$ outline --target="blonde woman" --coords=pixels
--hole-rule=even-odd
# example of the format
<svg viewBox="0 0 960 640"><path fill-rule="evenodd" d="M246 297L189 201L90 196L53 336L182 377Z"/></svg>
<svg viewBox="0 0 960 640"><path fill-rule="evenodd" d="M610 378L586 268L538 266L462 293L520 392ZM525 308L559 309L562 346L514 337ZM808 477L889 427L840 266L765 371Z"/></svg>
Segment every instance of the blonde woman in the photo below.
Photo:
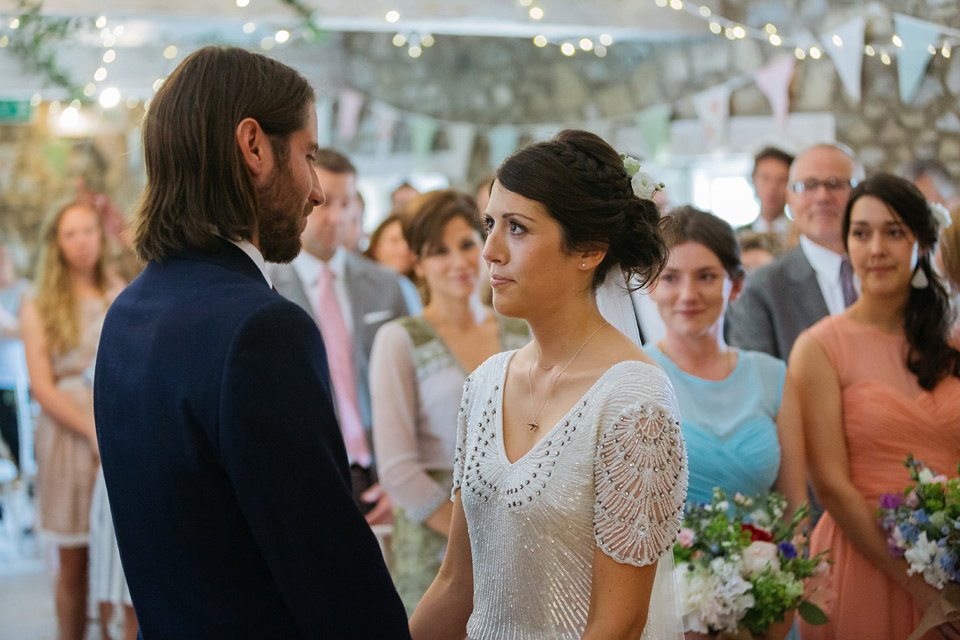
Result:
<svg viewBox="0 0 960 640"><path fill-rule="evenodd" d="M27 296L21 311L22 332L32 393L42 410L36 428L38 518L41 536L58 547L59 570L55 586L56 610L62 639L73 640L84 638L87 608L91 502L99 464L92 407L91 375L104 314L118 288L107 275L104 256L104 232L99 215L86 205L74 203L59 210L45 230L34 296ZM110 619L110 606L101 606L102 623ZM128 607L128 620L133 617L132 607Z"/></svg>

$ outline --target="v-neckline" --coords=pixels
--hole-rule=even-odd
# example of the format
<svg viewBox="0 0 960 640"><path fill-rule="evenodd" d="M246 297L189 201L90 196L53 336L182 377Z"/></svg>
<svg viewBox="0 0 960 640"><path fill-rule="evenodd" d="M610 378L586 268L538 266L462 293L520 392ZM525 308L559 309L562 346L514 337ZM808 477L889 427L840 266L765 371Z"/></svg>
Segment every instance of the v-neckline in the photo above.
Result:
<svg viewBox="0 0 960 640"><path fill-rule="evenodd" d="M627 360L619 362L609 367L551 428L544 433L528 450L514 461L510 461L505 449L503 414L504 390L506 377L510 363L518 350L514 350L505 360L500 377L499 394L497 401L499 416L495 422L498 439L498 452L502 461L508 468L512 468L525 460L549 437L562 426L564 422L569 423L571 414L579 408L585 405L585 400L614 369L628 362L634 362L650 366L640 360Z"/></svg>

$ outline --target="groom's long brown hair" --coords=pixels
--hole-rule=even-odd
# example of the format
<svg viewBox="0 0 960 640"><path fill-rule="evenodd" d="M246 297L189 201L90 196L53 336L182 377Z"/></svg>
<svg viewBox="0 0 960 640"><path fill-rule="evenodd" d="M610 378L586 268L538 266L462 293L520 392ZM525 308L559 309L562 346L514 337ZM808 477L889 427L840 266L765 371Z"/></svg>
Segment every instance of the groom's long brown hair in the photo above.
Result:
<svg viewBox="0 0 960 640"><path fill-rule="evenodd" d="M142 261L160 260L188 248L214 249L218 244L217 234L233 240L250 239L257 228L259 204L253 181L240 153L236 137L236 128L244 118L255 118L268 137L280 167L287 163L289 135L305 126L308 106L316 99L313 88L297 71L265 56L234 47L209 46L192 53L170 75L153 98L143 122L143 143L147 180L137 211L135 247Z"/></svg>

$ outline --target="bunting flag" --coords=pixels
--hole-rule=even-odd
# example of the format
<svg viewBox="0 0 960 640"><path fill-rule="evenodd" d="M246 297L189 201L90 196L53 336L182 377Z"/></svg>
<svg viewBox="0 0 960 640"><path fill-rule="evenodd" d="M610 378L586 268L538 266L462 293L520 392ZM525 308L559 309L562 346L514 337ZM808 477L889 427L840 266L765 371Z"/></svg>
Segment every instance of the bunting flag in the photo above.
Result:
<svg viewBox="0 0 960 640"><path fill-rule="evenodd" d="M647 148L648 158L655 161L661 158L666 152L670 134L670 125L673 109L671 105L659 105L642 111L635 116L635 123L642 136Z"/></svg>
<svg viewBox="0 0 960 640"><path fill-rule="evenodd" d="M699 119L704 126L705 136L711 148L715 149L723 145L726 140L727 128L730 112L730 102L731 88L726 85L720 85L697 94L692 97L692 102Z"/></svg>
<svg viewBox="0 0 960 640"><path fill-rule="evenodd" d="M434 137L439 126L437 121L432 118L418 114L411 114L408 118L408 125L410 129L413 151L417 168L423 170L428 167L432 149Z"/></svg>
<svg viewBox="0 0 960 640"><path fill-rule="evenodd" d="M861 101L862 67L866 19L862 16L853 19L822 37L823 48L830 54L842 83L848 94L857 101Z"/></svg>
<svg viewBox="0 0 960 640"><path fill-rule="evenodd" d="M349 89L341 89L339 93L338 106L338 137L340 142L348 142L352 140L357 133L360 113L364 103L364 95Z"/></svg>
<svg viewBox="0 0 960 640"><path fill-rule="evenodd" d="M315 104L318 126L318 143L320 148L324 148L332 146L332 102L324 100Z"/></svg>
<svg viewBox="0 0 960 640"><path fill-rule="evenodd" d="M446 136L449 144L451 159L445 167L445 173L455 182L464 180L467 176L476 135L476 127L468 123L450 123L445 128Z"/></svg>
<svg viewBox="0 0 960 640"><path fill-rule="evenodd" d="M927 66L932 55L929 48L940 44L941 32L938 26L932 23L899 14L894 14L895 32L901 38L903 45L897 56L897 65L900 95L902 103L907 104L912 101L925 74Z"/></svg>
<svg viewBox="0 0 960 640"><path fill-rule="evenodd" d="M377 102L372 105L373 115L376 122L377 150L377 155L382 157L390 154L392 148L393 136L399 117L397 111L391 107L382 103Z"/></svg>
<svg viewBox="0 0 960 640"><path fill-rule="evenodd" d="M490 150L490 164L495 169L512 153L516 150L519 140L519 132L517 128L509 125L505 125L491 129L488 134Z"/></svg>
<svg viewBox="0 0 960 640"><path fill-rule="evenodd" d="M757 86L770 102L778 129L781 133L785 132L789 112L790 100L789 90L794 75L796 60L795 55L787 54L778 58L766 66L756 71L754 77Z"/></svg>

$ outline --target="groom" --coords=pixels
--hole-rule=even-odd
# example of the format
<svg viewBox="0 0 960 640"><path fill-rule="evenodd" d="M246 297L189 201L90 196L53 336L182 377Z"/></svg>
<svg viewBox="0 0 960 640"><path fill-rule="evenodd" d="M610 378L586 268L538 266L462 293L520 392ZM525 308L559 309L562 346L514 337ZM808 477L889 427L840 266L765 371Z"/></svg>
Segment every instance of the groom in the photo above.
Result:
<svg viewBox="0 0 960 640"><path fill-rule="evenodd" d="M121 557L143 636L150 639L237 638L409 639L405 615L371 531L352 501L346 453L333 408L324 345L314 322L305 312L273 291L263 261L287 262L298 254L306 216L325 197L310 162L318 147L313 88L296 71L266 57L236 48L206 47L191 55L173 72L155 96L142 126L148 181L138 212L136 248L148 263L143 273L115 300L104 322L95 377L95 415L103 465Z"/></svg>

